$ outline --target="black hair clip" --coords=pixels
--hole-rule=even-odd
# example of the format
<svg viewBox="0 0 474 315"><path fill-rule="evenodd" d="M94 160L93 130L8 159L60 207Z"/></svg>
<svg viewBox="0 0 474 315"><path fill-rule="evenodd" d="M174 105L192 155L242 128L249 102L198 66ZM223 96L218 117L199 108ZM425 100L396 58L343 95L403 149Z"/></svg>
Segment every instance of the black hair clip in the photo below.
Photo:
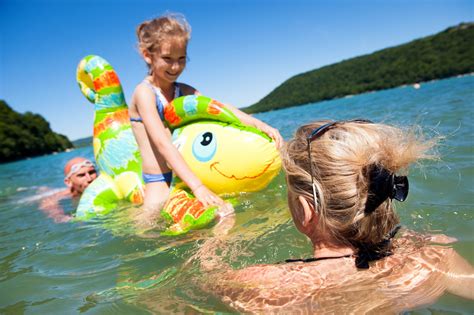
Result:
<svg viewBox="0 0 474 315"><path fill-rule="evenodd" d="M365 213L371 213L388 198L395 199L402 202L406 200L409 189L409 184L407 176L397 176L380 166L375 165L370 168L369 175L369 189L367 203L366 201Z"/></svg>
<svg viewBox="0 0 474 315"><path fill-rule="evenodd" d="M356 245L358 249L357 256L355 262L357 268L362 269L368 269L370 261L376 260L392 255L393 253L390 249L390 247L392 240L400 229L402 225L398 224L377 244L369 245L361 243Z"/></svg>

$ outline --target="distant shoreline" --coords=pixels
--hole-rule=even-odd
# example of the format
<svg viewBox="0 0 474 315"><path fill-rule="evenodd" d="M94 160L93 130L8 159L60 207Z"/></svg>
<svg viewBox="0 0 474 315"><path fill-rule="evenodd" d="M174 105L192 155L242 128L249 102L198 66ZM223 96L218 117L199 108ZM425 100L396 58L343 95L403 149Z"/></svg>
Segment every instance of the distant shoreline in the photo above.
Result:
<svg viewBox="0 0 474 315"><path fill-rule="evenodd" d="M474 23L468 22L447 29L437 34L419 39L399 46L384 49L371 54L357 57L346 60L314 70L296 75L284 82L261 100L255 104L241 109L248 113L256 113L347 97L373 91L377 91L404 86L465 75L471 75L474 71L474 27Z"/></svg>
<svg viewBox="0 0 474 315"><path fill-rule="evenodd" d="M393 89L404 88L410 88L417 89L412 86L417 83L411 84L405 84L398 86L388 88L384 89L367 91L356 94L345 95L341 97L337 97L332 99L321 100L292 106L288 106L283 108L272 109L265 111L251 113L253 114L276 111L299 106L304 106L321 102L331 101L341 99L348 99L362 95L375 93ZM429 81L417 82L420 86L419 90L424 88L422 87L427 84L434 83L439 81L452 79L465 77L474 76L474 72L462 74L450 77L443 78L430 80Z"/></svg>
<svg viewBox="0 0 474 315"><path fill-rule="evenodd" d="M471 76L474 76L474 72L470 72L470 73L461 74L450 77L435 79L425 81L406 84L385 89L378 90L374 90L358 93L360 94L351 94L336 98L330 100L350 98L361 95L373 93L382 91L387 90L401 88L413 88L418 89L427 84L443 80L447 80L455 78L459 78ZM302 106L307 105L313 103L309 103L305 104L297 105L298 106ZM419 85L419 87L415 87L415 85Z"/></svg>

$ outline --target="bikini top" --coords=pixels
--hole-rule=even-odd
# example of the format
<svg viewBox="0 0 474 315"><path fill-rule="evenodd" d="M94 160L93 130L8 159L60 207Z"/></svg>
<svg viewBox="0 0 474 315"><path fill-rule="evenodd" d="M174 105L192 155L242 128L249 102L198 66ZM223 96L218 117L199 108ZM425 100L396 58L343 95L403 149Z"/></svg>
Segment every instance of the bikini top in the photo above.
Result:
<svg viewBox="0 0 474 315"><path fill-rule="evenodd" d="M333 257L314 257L303 259L287 259L283 262L279 262L276 264L289 263L298 262L307 263L317 261L333 259L346 258L354 256L352 254L348 254L348 255Z"/></svg>
<svg viewBox="0 0 474 315"><path fill-rule="evenodd" d="M156 100L156 104L157 110L162 121L164 121L164 107L169 104L168 103L168 102L162 93L160 89L151 84L148 80L144 80L143 83L148 86L152 90L155 95ZM174 83L175 86L174 99L179 97L183 95L180 88L179 87L178 83ZM130 121L137 122L143 122L142 118L140 117L130 117Z"/></svg>
<svg viewBox="0 0 474 315"><path fill-rule="evenodd" d="M393 254L392 250L387 250L392 240L400 229L401 225L399 224L394 227L385 237L382 241L375 245L367 246L364 244L358 244L358 252L355 256L355 264L357 268L362 269L369 269L369 262L372 261L378 260ZM351 254L337 257L324 257L301 259L288 259L283 262L278 262L278 264L285 263L290 263L299 262L306 263L323 260L331 259L335 259L354 256Z"/></svg>

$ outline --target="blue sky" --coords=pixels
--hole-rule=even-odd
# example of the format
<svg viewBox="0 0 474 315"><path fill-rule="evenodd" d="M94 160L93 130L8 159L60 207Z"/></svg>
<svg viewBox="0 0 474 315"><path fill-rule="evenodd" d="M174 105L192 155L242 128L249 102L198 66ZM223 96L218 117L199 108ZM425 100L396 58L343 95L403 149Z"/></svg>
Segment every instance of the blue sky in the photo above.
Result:
<svg viewBox="0 0 474 315"><path fill-rule="evenodd" d="M80 59L89 54L99 54L113 65L121 80L128 101L134 88L146 75L146 67L136 49L135 29L142 21L158 16L167 11L184 13L192 28L192 38L188 47L189 64L179 80L194 86L204 94L223 102L242 107L254 104L291 76L343 60L407 42L442 31L447 27L474 20L474 1L470 0L344 0L311 1L307 0L243 0L239 1L227 0L134 0L79 1L75 0L0 0L0 97L18 112L30 111L40 114L49 121L53 130L66 135L72 140L92 135L93 107L81 94L75 80L75 69Z"/></svg>

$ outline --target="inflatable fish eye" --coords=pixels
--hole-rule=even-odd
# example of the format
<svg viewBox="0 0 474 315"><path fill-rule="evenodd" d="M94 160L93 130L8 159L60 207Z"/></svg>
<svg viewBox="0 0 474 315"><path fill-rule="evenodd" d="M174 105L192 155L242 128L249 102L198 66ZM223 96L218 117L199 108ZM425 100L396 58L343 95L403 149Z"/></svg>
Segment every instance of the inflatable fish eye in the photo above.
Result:
<svg viewBox="0 0 474 315"><path fill-rule="evenodd" d="M211 131L206 131L199 134L194 140L192 148L192 152L194 156L198 161L203 162L207 162L213 158L216 152L217 148L217 138Z"/></svg>

